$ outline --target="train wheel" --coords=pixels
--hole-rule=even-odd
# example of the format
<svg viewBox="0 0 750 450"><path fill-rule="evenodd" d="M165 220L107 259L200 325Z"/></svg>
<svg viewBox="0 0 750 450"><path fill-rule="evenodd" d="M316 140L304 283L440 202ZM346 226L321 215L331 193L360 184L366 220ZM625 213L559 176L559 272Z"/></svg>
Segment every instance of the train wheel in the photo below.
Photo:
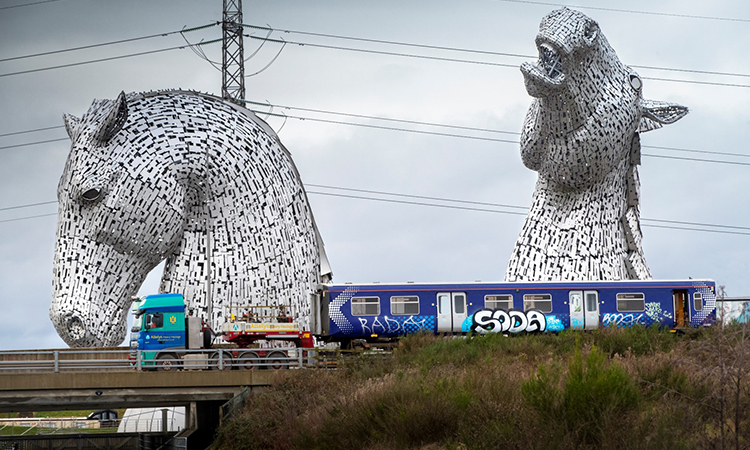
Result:
<svg viewBox="0 0 750 450"><path fill-rule="evenodd" d="M289 366L288 357L285 353L276 351L269 354L267 361L267 366L269 369L276 370L287 369Z"/></svg>
<svg viewBox="0 0 750 450"><path fill-rule="evenodd" d="M212 370L231 370L233 365L232 359L230 353L222 353L222 365L223 366L219 367L219 352L214 353L210 356L209 367Z"/></svg>
<svg viewBox="0 0 750 450"><path fill-rule="evenodd" d="M256 370L260 361L259 355L253 351L248 351L240 354L238 362L237 361L238 366L244 370Z"/></svg>
<svg viewBox="0 0 750 450"><path fill-rule="evenodd" d="M181 365L177 360L177 358L174 354L168 353L158 355L156 362L157 370L161 371L170 372L177 371Z"/></svg>

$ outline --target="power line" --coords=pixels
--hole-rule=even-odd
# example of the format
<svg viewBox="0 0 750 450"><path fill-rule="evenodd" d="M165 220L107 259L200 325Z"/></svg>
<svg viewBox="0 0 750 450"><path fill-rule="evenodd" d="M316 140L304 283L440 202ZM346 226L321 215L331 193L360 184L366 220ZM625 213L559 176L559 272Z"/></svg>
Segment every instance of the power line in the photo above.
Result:
<svg viewBox="0 0 750 450"><path fill-rule="evenodd" d="M739 88L750 88L750 85L717 82L701 81L692 80L674 79L667 78L649 77L643 76L642 79L647 80L656 81L673 82L690 84L694 84L714 86L736 87Z"/></svg>
<svg viewBox="0 0 750 450"><path fill-rule="evenodd" d="M452 137L477 140L518 144L520 142L509 140L474 136L435 132L383 126L330 120L281 114L250 109L247 110L259 114L263 114L277 117L290 118L305 121L312 121L326 123L356 126L375 129L406 132L447 137Z"/></svg>
<svg viewBox="0 0 750 450"><path fill-rule="evenodd" d="M739 157L746 158L750 158L750 155L746 154L725 152L719 152L703 150L687 149L681 148L660 146L646 145L642 145L643 148L649 148L683 152L698 153L718 155Z"/></svg>
<svg viewBox="0 0 750 450"><path fill-rule="evenodd" d="M672 68L654 66L640 65L628 65L629 67L634 68L667 71L673 71L686 73L690 73L712 75L730 76L737 77L743 77L750 78L750 74L728 72L724 72L703 70L694 69Z"/></svg>
<svg viewBox="0 0 750 450"><path fill-rule="evenodd" d="M405 132L446 137L450 137L485 141L509 143L514 144L520 144L519 141L486 137L448 133L444 133L410 129L349 122L291 115L248 109L248 110L257 114L264 114L270 116L295 119L303 121L311 121L325 123L355 126L374 129ZM642 153L642 156L666 159L673 159L687 161L703 162L745 166L750 166L750 163L706 159L690 158L666 155L658 155ZM695 152L701 152L697 150L691 150ZM746 157L748 155L739 155Z"/></svg>
<svg viewBox="0 0 750 450"><path fill-rule="evenodd" d="M473 204L487 206L520 209L526 214L529 210L529 206L523 206L483 202L478 202L466 200L424 196L382 191L368 190L316 184L305 183L306 186L337 190L349 191L401 197L426 199L447 202ZM681 221L662 219L657 219L641 218L641 220L646 221L684 225L689 225L744 230L750 231L750 227L735 226L715 224Z"/></svg>
<svg viewBox="0 0 750 450"><path fill-rule="evenodd" d="M457 129L463 130L505 134L520 135L520 132L514 132L475 127L461 126L448 124L410 120L367 115L351 113L346 113L327 110L307 108L273 104L246 100L244 103L254 105L293 110L318 113L341 116L360 118L412 124Z"/></svg>
<svg viewBox="0 0 750 450"><path fill-rule="evenodd" d="M401 119L352 113L339 112L328 110L273 104L266 102L261 102L245 100L244 104L251 104L261 106L267 106L273 108L277 108L342 116L402 123L439 127L471 131L503 134L520 135L520 132L516 132L484 128L463 126L441 123ZM642 145L642 148L648 148L693 153L750 158L749 154L690 149L674 147L646 145ZM0 134L1 137L41 131L65 127L62 125L29 130ZM31 145L37 143L21 144L24 145ZM250 111L258 113L255 109ZM662 155L668 157L668 155Z"/></svg>
<svg viewBox="0 0 750 450"><path fill-rule="evenodd" d="M0 150L8 149L41 144L56 142L68 140L70 139L66 137L67 138L61 138L39 141L31 142L27 143L19 144L4 146L0 147Z"/></svg>
<svg viewBox="0 0 750 450"><path fill-rule="evenodd" d="M435 207L483 212L526 216L527 213L523 212L507 211L449 205L389 199L353 195L330 193L308 190L307 193L312 194L337 197L375 201L390 203ZM746 233L734 231L716 230L696 228L649 224L644 224L643 226L655 228L672 229L691 231L699 231L723 234L740 235L745 235L750 236L750 233ZM738 227L739 228L750 229L750 228Z"/></svg>
<svg viewBox="0 0 750 450"><path fill-rule="evenodd" d="M386 40L349 36L302 31L298 30L278 29L248 24L244 24L242 26L248 28L269 31L276 31L289 34L297 34L310 36L330 38L363 42L404 46L428 49L443 50L498 56L502 56L524 58L536 58L539 56L531 56L523 54L498 52L473 49L452 47L424 44L409 43L397 41Z"/></svg>
<svg viewBox="0 0 750 450"><path fill-rule="evenodd" d="M219 22L196 27L163 33L149 35L100 43L70 48L32 54L0 59L0 62L4 62L41 56L45 56L55 54L94 48L106 46L123 43L149 39L157 37L164 37L175 34L182 34L195 31L209 28L217 25Z"/></svg>
<svg viewBox="0 0 750 450"><path fill-rule="evenodd" d="M339 187L335 186L305 183L305 186L348 191L385 195L422 199L443 201L448 202L462 203L487 206L511 208L527 211L529 207L523 206L511 205L463 200L452 199L446 198L425 196L381 191L360 189Z"/></svg>
<svg viewBox="0 0 750 450"><path fill-rule="evenodd" d="M56 69L83 65L114 60L164 52L187 48L189 45L178 46L162 49L141 52L111 57L60 65L34 69L10 73L0 74L0 77L4 77L37 72ZM200 46L221 42L222 38L198 43L191 45Z"/></svg>
<svg viewBox="0 0 750 450"><path fill-rule="evenodd" d="M29 204L15 206L0 208L0 211L4 211L32 207L36 206L52 204L56 204L59 202L55 201L47 201L49 202L44 202Z"/></svg>
<svg viewBox="0 0 750 450"><path fill-rule="evenodd" d="M464 207L452 205L444 205L410 201L387 199L372 197L330 193L315 191L309 191L308 189L307 193L321 195L357 199L361 199L375 201L412 205L438 207L452 209L499 213L524 216L527 214L523 212L507 211L502 211L469 207Z"/></svg>
<svg viewBox="0 0 750 450"><path fill-rule="evenodd" d="M15 135L31 133L36 132L49 130L53 129L64 128L64 125L56 125L58 126L53 126L22 131L6 133L4 134L0 134L0 137L3 137Z"/></svg>
<svg viewBox="0 0 750 450"><path fill-rule="evenodd" d="M342 35L311 32L297 30L279 29L248 24L242 24L243 27L271 32L276 31L283 33L347 40L362 42L374 43L437 50L451 51L496 56L501 56L528 59L537 59L539 55L531 55L515 53L501 52L455 47L421 44L398 41L376 39ZM701 70L641 65L629 65L629 67L655 70L714 75L741 77L745 77L750 78L750 74Z"/></svg>
<svg viewBox="0 0 750 450"><path fill-rule="evenodd" d="M359 114L338 112L327 110L280 105L253 101L244 101L245 104L251 104L291 110L296 110L342 116L428 126L440 127L470 131L516 135L520 135L519 131L515 132L474 127L470 127L439 123L390 118ZM252 109L247 109L257 114L264 114L270 116L325 123L363 127L367 128L394 131L458 138L507 143L520 144L520 141L450 133L444 133L403 128L382 126L342 121L330 120L269 112ZM707 159L680 157L676 156L642 153L642 156L669 159L746 166L750 166L750 163ZM745 154L667 147L643 145L642 148L650 148L686 152L750 158L750 155ZM0 150L34 145L68 140L68 138L59 138L0 147ZM56 126L3 134L3 136L33 132L63 127Z"/></svg>
<svg viewBox="0 0 750 450"><path fill-rule="evenodd" d="M326 192L305 190L310 194L384 202L411 205L437 207L462 210L497 213L515 215L527 215L529 207L524 206L446 198L441 197L425 196L392 192L352 188L317 184L305 183L305 187L313 187L336 190L408 198L439 201L444 202L515 209L523 211L508 211L471 207L402 200L387 199L368 196L341 194ZM645 226L659 228L710 232L727 234L746 235L750 234L731 230L745 230L750 231L750 227L716 224L660 219L640 218L645 222L656 222L669 225L643 224ZM57 203L57 201L44 202L0 208L0 211ZM0 223L54 215L50 213L0 221ZM677 227L672 225L688 225L706 227L721 228L726 230L713 230L701 228Z"/></svg>
<svg viewBox="0 0 750 450"><path fill-rule="evenodd" d="M339 112L328 110L299 107L246 100L244 103L267 107L302 111L342 116L395 122L455 129L493 133L517 135L521 136L521 132L517 132L475 127L471 127L440 123L400 119L377 116ZM642 145L643 148L650 148L666 150L727 156L750 158L750 155L746 154L689 149L673 147ZM250 111L257 112L255 110Z"/></svg>
<svg viewBox="0 0 750 450"><path fill-rule="evenodd" d="M393 56L397 56L421 59L431 60L472 64L505 67L518 68L517 64L510 64L489 62L451 58L438 57L423 55L382 51L349 47L327 45L311 43L307 42L291 41L267 38L249 35L248 38L258 40L284 44L291 44L310 47L329 49L341 50L366 53Z"/></svg>
<svg viewBox="0 0 750 450"><path fill-rule="evenodd" d="M55 216L59 213L51 213L47 214L43 214L41 215L29 216L11 219L0 220L0 223L4 223L18 221L32 219L51 216Z"/></svg>
<svg viewBox="0 0 750 450"><path fill-rule="evenodd" d="M556 6L573 8L599 10L603 11L650 15L697 19L742 22L750 22L750 19L720 17L682 14L646 11L631 10L610 8L579 5L570 5L558 3L554 3L526 0L495 0L505 2L527 4L550 6Z"/></svg>
<svg viewBox="0 0 750 450"><path fill-rule="evenodd" d="M665 159L673 159L687 161L701 162L718 163L734 165L745 166L750 166L750 163L737 162L729 161L723 161L706 159L692 158L674 156L660 155L642 153L642 156L658 158Z"/></svg>
<svg viewBox="0 0 750 450"><path fill-rule="evenodd" d="M263 41L285 44L294 44L300 46L339 50L391 56L395 56L437 61L461 63L502 67L508 67L517 69L519 65L482 61L441 57L403 53L382 51L349 47L328 45L305 42L274 39L248 35L247 38ZM643 79L657 81L663 81L703 85L745 88L750 88L750 85L690 80L649 77L640 77Z"/></svg>
<svg viewBox="0 0 750 450"><path fill-rule="evenodd" d="M24 4L14 5L10 6L0 7L0 11L1 10L24 7L29 6L40 4L56 2L61 0L40 0L42 1L38 1Z"/></svg>

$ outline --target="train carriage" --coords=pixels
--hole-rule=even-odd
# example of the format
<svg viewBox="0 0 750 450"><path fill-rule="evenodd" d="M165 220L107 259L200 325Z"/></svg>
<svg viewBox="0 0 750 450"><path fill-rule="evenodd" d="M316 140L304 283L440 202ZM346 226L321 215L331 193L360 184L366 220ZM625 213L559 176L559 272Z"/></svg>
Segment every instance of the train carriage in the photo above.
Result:
<svg viewBox="0 0 750 450"><path fill-rule="evenodd" d="M594 329L604 326L659 325L672 328L707 326L715 321L716 307L716 293L714 280L689 280L668 281L503 282L439 283L404 283L338 284L324 285L319 299L320 315L313 320L313 333L331 341L391 338L421 331L439 334L480 333L557 332L566 329Z"/></svg>

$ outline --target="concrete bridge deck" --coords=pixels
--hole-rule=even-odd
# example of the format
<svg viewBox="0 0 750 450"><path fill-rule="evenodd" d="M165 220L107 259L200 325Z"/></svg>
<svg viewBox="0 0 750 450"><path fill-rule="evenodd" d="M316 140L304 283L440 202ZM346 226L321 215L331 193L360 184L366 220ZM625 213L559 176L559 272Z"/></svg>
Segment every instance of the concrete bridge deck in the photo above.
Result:
<svg viewBox="0 0 750 450"><path fill-rule="evenodd" d="M243 387L268 386L275 371L259 370L148 372L133 371L127 372L72 372L50 373L0 373L0 412L11 412L80 409L94 409L186 405L192 402L225 402L237 395Z"/></svg>

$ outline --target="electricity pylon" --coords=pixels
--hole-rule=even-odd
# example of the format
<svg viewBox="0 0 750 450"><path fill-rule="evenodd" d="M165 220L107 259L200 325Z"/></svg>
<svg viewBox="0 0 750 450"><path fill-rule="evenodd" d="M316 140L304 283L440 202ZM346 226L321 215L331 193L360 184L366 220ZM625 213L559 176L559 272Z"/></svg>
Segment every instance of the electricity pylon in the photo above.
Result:
<svg viewBox="0 0 750 450"><path fill-rule="evenodd" d="M223 0L223 16L222 29L223 33L222 78L222 97L226 100L242 105L245 98L243 37L242 0Z"/></svg>

